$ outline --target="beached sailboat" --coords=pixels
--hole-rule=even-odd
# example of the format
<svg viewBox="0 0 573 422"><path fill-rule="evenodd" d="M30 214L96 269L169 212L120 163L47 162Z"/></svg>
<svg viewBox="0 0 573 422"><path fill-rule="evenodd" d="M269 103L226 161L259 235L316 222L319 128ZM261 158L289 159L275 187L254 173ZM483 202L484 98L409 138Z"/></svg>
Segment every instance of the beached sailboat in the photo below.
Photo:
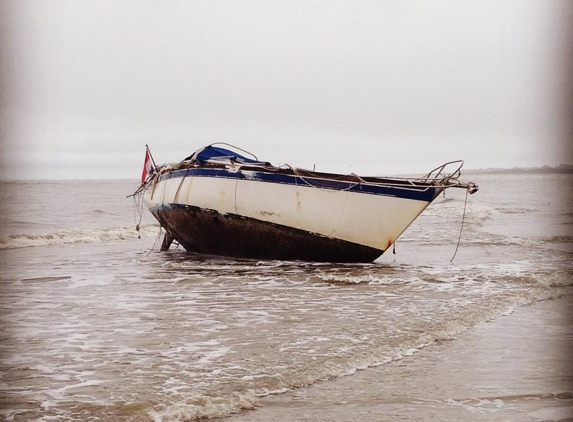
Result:
<svg viewBox="0 0 573 422"><path fill-rule="evenodd" d="M456 161L443 164L421 178L369 177L323 173L286 166L276 167L247 152L225 144L213 144L199 150L180 162L155 166L151 164L148 150L139 194L143 194L143 202L166 231L162 249L166 250L174 239L189 252L241 258L338 262L371 262L383 254L430 203L445 189L453 187L466 189L471 194L479 188L473 183L458 180L463 161ZM449 166L455 169L451 174L444 173Z"/></svg>

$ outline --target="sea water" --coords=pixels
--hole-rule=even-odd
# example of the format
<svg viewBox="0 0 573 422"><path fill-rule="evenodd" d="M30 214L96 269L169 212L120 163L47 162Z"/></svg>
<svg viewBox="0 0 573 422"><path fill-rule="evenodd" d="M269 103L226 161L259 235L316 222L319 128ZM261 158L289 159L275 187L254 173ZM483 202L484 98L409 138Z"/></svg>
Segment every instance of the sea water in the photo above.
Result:
<svg viewBox="0 0 573 422"><path fill-rule="evenodd" d="M160 231L151 215L128 196L137 188L137 181L71 181L3 182L0 189L0 418L9 421L63 421L72 420L179 421L224 416L256 407L261 397L277 394L400 359L405 363L415 362L417 351L437 341L452 339L476 324L511 312L518 307L542 300L573 295L573 175L561 174L465 175L480 186L480 192L466 198L465 191L451 189L437 199L396 242L395 254L390 250L372 264L323 264L294 262L238 260L190 255L179 247L159 253ZM452 263L461 230L460 246Z"/></svg>

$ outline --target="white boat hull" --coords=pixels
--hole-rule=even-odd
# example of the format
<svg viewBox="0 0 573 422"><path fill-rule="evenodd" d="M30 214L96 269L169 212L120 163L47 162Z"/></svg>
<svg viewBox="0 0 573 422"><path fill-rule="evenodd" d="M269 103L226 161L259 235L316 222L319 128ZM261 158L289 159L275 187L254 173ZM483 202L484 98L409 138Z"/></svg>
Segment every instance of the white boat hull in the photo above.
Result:
<svg viewBox="0 0 573 422"><path fill-rule="evenodd" d="M371 262L389 248L402 233L441 191L441 187L429 187L423 190L404 187L381 189L358 182L332 182L328 186L307 177L270 175L263 172L239 169L213 170L198 169L176 172L161 176L148 186L144 195L145 204L168 232L190 252L249 258L345 262Z"/></svg>

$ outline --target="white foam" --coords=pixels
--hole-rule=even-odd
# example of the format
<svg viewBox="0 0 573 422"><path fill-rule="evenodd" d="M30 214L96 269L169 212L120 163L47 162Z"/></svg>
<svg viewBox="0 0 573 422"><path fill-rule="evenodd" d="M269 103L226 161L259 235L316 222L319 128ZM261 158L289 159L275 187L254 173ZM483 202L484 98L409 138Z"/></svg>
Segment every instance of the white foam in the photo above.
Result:
<svg viewBox="0 0 573 422"><path fill-rule="evenodd" d="M212 351L206 352L203 355L197 362L198 365L205 365L209 363L213 360L215 360L227 354L231 349L228 347L221 347L217 349Z"/></svg>
<svg viewBox="0 0 573 422"><path fill-rule="evenodd" d="M29 413L30 411L31 410L23 409L0 409L0 416L2 416L4 421L8 422L12 422L14 421L16 416L23 414Z"/></svg>
<svg viewBox="0 0 573 422"><path fill-rule="evenodd" d="M55 407L58 405L54 402L50 401L45 401L39 406L44 410L46 410L50 408L51 407Z"/></svg>
<svg viewBox="0 0 573 422"><path fill-rule="evenodd" d="M504 407L504 402L500 399L496 399L492 401L488 399L470 399L462 400L448 399L443 402L449 405L457 407L461 407L470 412L476 414L492 414L497 412Z"/></svg>
<svg viewBox="0 0 573 422"><path fill-rule="evenodd" d="M464 207L464 199L459 199L447 198L444 200L437 199L422 214L423 218L429 221L443 221L445 216L462 216ZM468 223L479 223L501 214L499 211L486 205L468 200L466 207L466 214L465 218Z"/></svg>
<svg viewBox="0 0 573 422"><path fill-rule="evenodd" d="M141 227L138 233L133 226L102 229L67 230L41 234L19 234L4 236L0 236L0 250L52 245L63 244L101 242L134 239L138 238L139 234L143 237L156 237L159 229L157 225L146 225Z"/></svg>
<svg viewBox="0 0 573 422"><path fill-rule="evenodd" d="M252 390L241 393L235 393L226 397L211 397L202 395L192 397L184 401L166 406L164 409L151 411L148 413L154 422L163 422L186 421L204 418L221 418L248 409L254 409L257 401L257 397Z"/></svg>
<svg viewBox="0 0 573 422"><path fill-rule="evenodd" d="M281 388L273 389L270 390L265 388L266 389L260 389L255 392L256 397L266 397L270 395L276 395L285 393L289 391L290 391L290 389L285 387Z"/></svg>
<svg viewBox="0 0 573 422"><path fill-rule="evenodd" d="M547 287L564 287L573 285L573 273L570 271L565 272L559 271L554 271L549 273L533 274L532 277L538 284Z"/></svg>
<svg viewBox="0 0 573 422"><path fill-rule="evenodd" d="M79 383L65 386L58 389L52 390L47 390L45 393L54 399L59 400L63 400L66 394L69 390L99 385L108 382L104 380L89 380L85 381Z"/></svg>
<svg viewBox="0 0 573 422"><path fill-rule="evenodd" d="M319 274L315 276L323 281L330 282L340 283L357 284L365 283L384 284L391 284L397 281L396 277L383 276L370 274L356 275L328 274Z"/></svg>

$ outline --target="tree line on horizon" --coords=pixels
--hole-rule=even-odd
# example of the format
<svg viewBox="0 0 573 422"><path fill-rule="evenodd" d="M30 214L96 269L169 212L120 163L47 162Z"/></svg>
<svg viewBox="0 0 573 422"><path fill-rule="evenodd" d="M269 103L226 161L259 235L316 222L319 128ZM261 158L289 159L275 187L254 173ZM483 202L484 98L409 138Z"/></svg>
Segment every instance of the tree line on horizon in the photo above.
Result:
<svg viewBox="0 0 573 422"><path fill-rule="evenodd" d="M573 173L573 165L565 164L561 164L558 166L553 166L545 165L541 167L524 167L502 168L469 169L464 171L464 173L508 173L506 174L513 173L527 173L536 174L543 173L541 174L550 173Z"/></svg>

